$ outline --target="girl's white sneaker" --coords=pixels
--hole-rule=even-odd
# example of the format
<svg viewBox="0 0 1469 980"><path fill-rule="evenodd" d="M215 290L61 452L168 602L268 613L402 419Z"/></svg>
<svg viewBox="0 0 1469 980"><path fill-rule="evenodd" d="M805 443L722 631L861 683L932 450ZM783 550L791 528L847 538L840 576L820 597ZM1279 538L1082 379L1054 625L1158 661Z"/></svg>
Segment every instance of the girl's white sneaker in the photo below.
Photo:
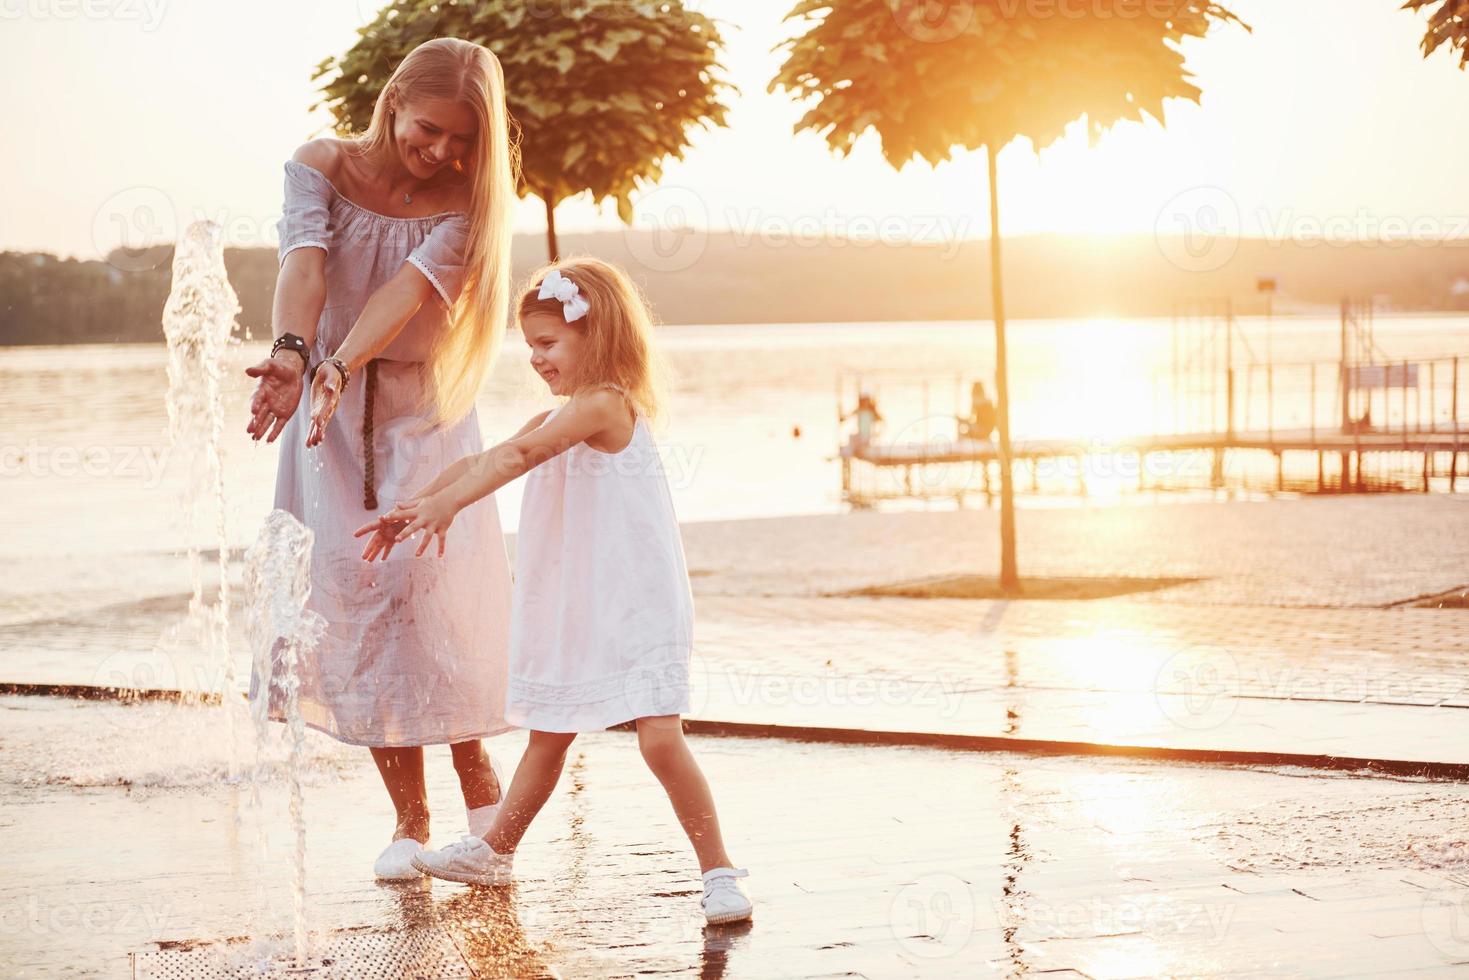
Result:
<svg viewBox="0 0 1469 980"><path fill-rule="evenodd" d="M423 850L412 856L412 865L419 870L436 878L468 884L494 886L507 884L513 881L513 855L502 855L496 852L480 837L465 835L459 840L439 850Z"/></svg>
<svg viewBox="0 0 1469 980"><path fill-rule="evenodd" d="M748 870L723 867L713 869L703 874L704 893L701 902L708 924L724 924L751 918L753 906L736 879L748 876Z"/></svg>
<svg viewBox="0 0 1469 980"><path fill-rule="evenodd" d="M423 844L412 838L405 837L394 841L380 853L373 866L375 877L383 881L413 881L421 879L422 873L413 866L412 858L423 849Z"/></svg>
<svg viewBox="0 0 1469 980"><path fill-rule="evenodd" d="M498 765L492 756L490 762L491 768L495 775L500 791L500 798L496 803L474 808L466 808L469 835L483 837L492 829L508 790Z"/></svg>

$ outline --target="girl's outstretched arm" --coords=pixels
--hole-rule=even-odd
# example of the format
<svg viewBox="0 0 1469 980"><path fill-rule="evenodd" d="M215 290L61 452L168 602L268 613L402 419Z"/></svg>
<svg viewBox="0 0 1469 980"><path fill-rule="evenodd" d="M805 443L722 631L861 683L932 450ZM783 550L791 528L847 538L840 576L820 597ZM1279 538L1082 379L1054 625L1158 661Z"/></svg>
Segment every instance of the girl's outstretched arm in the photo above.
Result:
<svg viewBox="0 0 1469 980"><path fill-rule="evenodd" d="M427 496L402 504L380 518L381 522L407 522L394 540L402 541L421 530L425 532L417 554L422 555L435 534L439 535L439 556L444 555L445 533L459 511L575 445L611 429L626 418L626 402L623 396L603 388L574 396L553 418L481 453L464 458L449 468L459 474Z"/></svg>
<svg viewBox="0 0 1469 980"><path fill-rule="evenodd" d="M601 434L625 417L626 403L622 396L607 390L596 390L573 397L554 418L467 459L467 470L443 490L460 509L488 495L573 446Z"/></svg>
<svg viewBox="0 0 1469 980"><path fill-rule="evenodd" d="M358 538L368 534L373 535L365 545L362 557L369 562L378 558L386 559L397 542L397 535L406 525L406 521L390 518L388 514L384 514L360 527L353 535ZM474 456L466 456L447 467L427 486L413 494L408 501L399 501L398 506L430 496L453 483L466 473ZM545 411L535 416L519 429L512 439L522 436L540 426L551 412Z"/></svg>
<svg viewBox="0 0 1469 980"><path fill-rule="evenodd" d="M480 454L473 454L461 458L446 468L429 484L414 494L410 499L416 500L432 495L456 482L468 471ZM547 411L539 414L527 422L510 440L517 439L534 430L542 424L551 412Z"/></svg>

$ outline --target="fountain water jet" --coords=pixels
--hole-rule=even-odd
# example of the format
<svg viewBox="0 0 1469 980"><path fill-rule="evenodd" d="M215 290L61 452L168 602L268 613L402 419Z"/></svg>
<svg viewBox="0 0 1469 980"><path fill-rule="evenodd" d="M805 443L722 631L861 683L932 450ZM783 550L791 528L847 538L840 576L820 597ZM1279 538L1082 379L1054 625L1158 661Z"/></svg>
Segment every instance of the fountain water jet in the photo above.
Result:
<svg viewBox="0 0 1469 980"><path fill-rule="evenodd" d="M250 704L257 737L257 770L252 789L252 801L257 814L261 814L260 786L264 779L259 748L266 743L270 719L285 719L291 744L289 764L290 814L295 834L293 890L295 965L305 966L307 951L305 904L305 860L306 846L302 786L302 766L305 749L305 727L298 702L301 666L326 628L322 616L305 608L310 594L310 558L315 535L290 514L277 509L268 516L255 544L247 551L245 577L247 629L251 642L253 665ZM261 857L265 856L264 818L259 820Z"/></svg>
<svg viewBox="0 0 1469 980"><path fill-rule="evenodd" d="M225 354L240 306L226 274L221 227L211 220L191 223L174 250L171 289L163 311L162 324L169 352L167 406L171 457L187 466L180 510L192 583L187 619L170 631L176 635L188 626L201 638L207 660L206 676L195 676L191 686L180 676L179 685L195 695L219 695L224 703L231 778L235 777L233 713L227 696L235 690L235 674L228 647L229 604L227 513L220 451L224 414L221 386ZM217 556L218 591L211 608L204 603L202 552L195 534L204 512L202 501L212 496L216 511L214 533Z"/></svg>

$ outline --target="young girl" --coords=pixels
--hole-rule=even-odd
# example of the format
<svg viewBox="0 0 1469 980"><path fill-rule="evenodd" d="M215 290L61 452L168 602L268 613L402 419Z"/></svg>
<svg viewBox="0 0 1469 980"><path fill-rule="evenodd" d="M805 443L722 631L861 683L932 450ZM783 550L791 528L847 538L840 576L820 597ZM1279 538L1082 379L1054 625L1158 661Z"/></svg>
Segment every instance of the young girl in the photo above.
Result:
<svg viewBox="0 0 1469 980"><path fill-rule="evenodd" d="M661 460L645 419L658 413L661 375L647 309L626 275L602 261L583 257L546 268L519 300L519 318L534 368L553 393L570 400L528 422L512 439L450 465L420 494L358 530L357 536L371 535L362 554L369 561L386 556L396 544L421 531L418 556L437 538L437 554L445 555L448 529L460 510L526 474L512 606L507 720L531 730L528 745L491 830L413 857L415 867L435 877L473 884L508 883L515 848L556 785L575 734L635 720L641 754L665 790L700 862L704 886L702 905L709 923L733 922L750 917L753 909L737 880L748 872L735 868L725 849L710 789L683 736L680 714L689 710L689 661L692 644L693 604L681 538Z"/></svg>

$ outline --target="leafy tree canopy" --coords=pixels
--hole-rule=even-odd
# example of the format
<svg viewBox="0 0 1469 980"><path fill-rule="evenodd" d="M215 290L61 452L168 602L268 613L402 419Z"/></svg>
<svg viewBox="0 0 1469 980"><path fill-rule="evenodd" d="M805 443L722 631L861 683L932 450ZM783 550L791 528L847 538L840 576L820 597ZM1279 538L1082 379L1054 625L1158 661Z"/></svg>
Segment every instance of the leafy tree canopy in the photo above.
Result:
<svg viewBox="0 0 1469 980"><path fill-rule="evenodd" d="M552 3L395 0L359 31L359 40L343 55L321 61L312 79L326 78L323 100L343 135L365 130L380 90L403 57L417 45L434 37L453 36L483 44L498 56L505 74L508 110L521 131L521 196L535 192L551 205L587 190L596 202L615 198L621 219L632 221L631 194L639 185L658 181L666 158L682 158L692 129L724 124L728 108L720 101L727 84L717 59L723 43L715 20L685 7L683 0L632 3L627 0L558 0Z"/></svg>
<svg viewBox="0 0 1469 980"><path fill-rule="evenodd" d="M1403 8L1417 12L1425 9L1430 11L1428 25L1420 46L1425 58L1432 54L1438 47L1446 43L1458 54L1461 70L1469 64L1469 0L1407 0Z"/></svg>
<svg viewBox="0 0 1469 980"><path fill-rule="evenodd" d="M1182 39L1203 36L1216 23L1241 21L1221 5L1200 0L803 0L786 17L807 23L805 32L782 44L786 58L769 89L784 89L800 100L816 99L796 128L821 132L833 150L845 155L868 128L878 131L886 159L900 169L917 156L933 164L949 158L954 147L975 149L990 143L996 151L1022 135L1040 149L1058 139L1070 123L1084 116L1093 138L1120 120L1162 119L1165 99L1199 99L1200 92L1183 65Z"/></svg>

